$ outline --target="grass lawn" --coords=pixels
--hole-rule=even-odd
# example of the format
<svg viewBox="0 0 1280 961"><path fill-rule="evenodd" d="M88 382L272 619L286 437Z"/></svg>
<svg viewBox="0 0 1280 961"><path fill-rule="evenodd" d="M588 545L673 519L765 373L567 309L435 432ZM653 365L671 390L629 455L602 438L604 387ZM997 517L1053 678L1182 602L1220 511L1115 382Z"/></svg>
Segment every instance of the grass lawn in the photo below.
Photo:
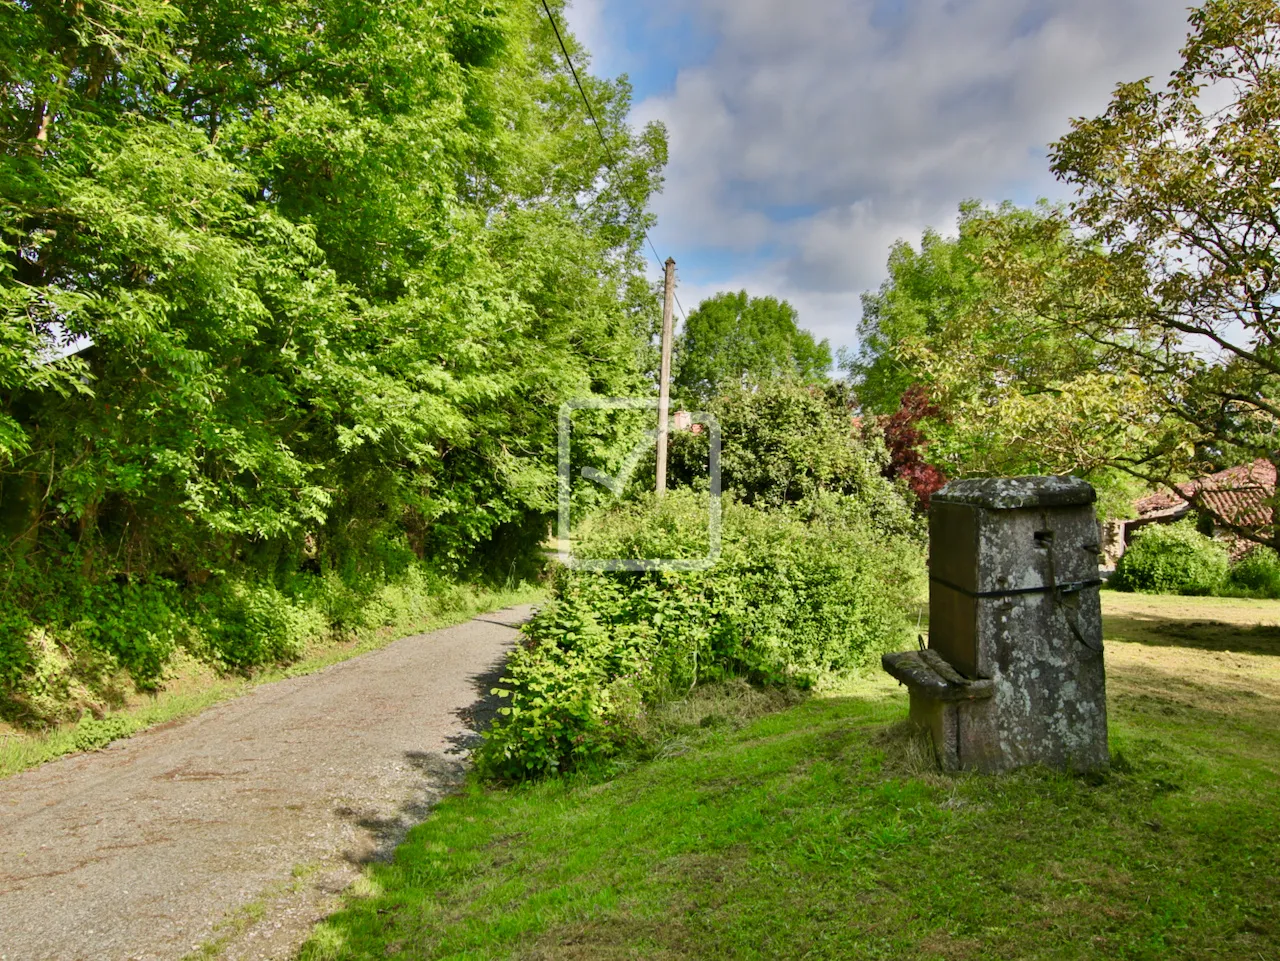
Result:
<svg viewBox="0 0 1280 961"><path fill-rule="evenodd" d="M400 849L394 864L373 867L343 911L317 928L303 958L830 958L854 959L1211 958L1274 961L1280 949L1280 602L1128 596L1109 592L1104 594L1113 772L1103 778L1074 778L1037 770L996 778L936 775L922 743L902 722L907 702L891 680L874 678L740 725L707 700L708 717L660 758L600 784L566 779L513 790L472 789L443 803Z"/></svg>

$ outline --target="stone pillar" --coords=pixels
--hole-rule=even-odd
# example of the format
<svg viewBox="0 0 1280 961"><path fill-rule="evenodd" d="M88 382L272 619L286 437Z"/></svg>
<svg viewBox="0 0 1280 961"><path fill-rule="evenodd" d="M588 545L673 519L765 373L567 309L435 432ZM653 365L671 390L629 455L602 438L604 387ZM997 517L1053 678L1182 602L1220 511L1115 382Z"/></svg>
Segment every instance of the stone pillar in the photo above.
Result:
<svg viewBox="0 0 1280 961"><path fill-rule="evenodd" d="M1093 508L1095 493L1087 483L1076 478L1032 477L954 482L932 497L930 517L930 649L885 656L885 669L911 688L911 717L930 730L940 765L947 770L1004 771L1035 763L1072 771L1094 771L1108 766L1107 733L1098 572L1099 532Z"/></svg>

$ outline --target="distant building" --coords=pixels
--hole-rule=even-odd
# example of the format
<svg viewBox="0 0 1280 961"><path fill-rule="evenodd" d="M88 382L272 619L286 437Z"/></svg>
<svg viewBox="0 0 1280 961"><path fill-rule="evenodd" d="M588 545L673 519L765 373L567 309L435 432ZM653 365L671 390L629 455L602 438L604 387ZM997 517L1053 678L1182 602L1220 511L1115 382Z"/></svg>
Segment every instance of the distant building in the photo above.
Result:
<svg viewBox="0 0 1280 961"><path fill-rule="evenodd" d="M673 413L673 419L672 430L676 432L688 431L693 434L701 434L704 426L700 423L694 423L692 419L693 416L691 412L683 410L679 410Z"/></svg>
<svg viewBox="0 0 1280 961"><path fill-rule="evenodd" d="M1104 526L1103 551L1109 565L1113 565L1126 550L1136 532L1151 524L1171 523L1192 514L1198 502L1235 526L1248 529L1260 529L1272 526L1277 477L1275 465L1265 458L1246 465L1241 465L1177 485L1174 491L1156 492L1134 502L1137 518L1108 521ZM1202 515L1202 531L1211 536L1218 535L1228 542L1234 556L1242 553L1252 545L1227 529L1215 530L1209 517Z"/></svg>

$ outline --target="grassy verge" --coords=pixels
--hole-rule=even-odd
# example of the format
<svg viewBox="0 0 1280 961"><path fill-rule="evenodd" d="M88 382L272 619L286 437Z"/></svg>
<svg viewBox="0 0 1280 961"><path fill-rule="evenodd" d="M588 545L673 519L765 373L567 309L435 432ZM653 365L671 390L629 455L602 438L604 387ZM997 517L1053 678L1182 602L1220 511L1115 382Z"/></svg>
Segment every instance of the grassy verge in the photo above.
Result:
<svg viewBox="0 0 1280 961"><path fill-rule="evenodd" d="M1113 772L1088 780L1032 770L998 778L938 776L924 745L902 722L906 701L892 684L875 677L742 724L713 704L665 756L604 782L563 779L514 790L471 789L445 802L402 846L393 865L375 866L347 908L317 928L303 958L843 958L876 959L1183 958L1268 959L1280 956L1280 843L1280 629L1280 603L1110 595L1106 596Z"/></svg>
<svg viewBox="0 0 1280 961"><path fill-rule="evenodd" d="M542 587L523 585L505 589L460 586L416 608L418 616L343 640L312 643L302 659L288 666L265 669L248 677L222 675L188 655L176 658L163 689L155 694L133 694L122 708L98 718L87 715L75 723L36 733L0 723L0 778L76 751L91 750L156 725L192 716L215 704L239 696L260 684L318 671L330 665L382 647L406 635L458 624L476 615L540 599L543 595Z"/></svg>

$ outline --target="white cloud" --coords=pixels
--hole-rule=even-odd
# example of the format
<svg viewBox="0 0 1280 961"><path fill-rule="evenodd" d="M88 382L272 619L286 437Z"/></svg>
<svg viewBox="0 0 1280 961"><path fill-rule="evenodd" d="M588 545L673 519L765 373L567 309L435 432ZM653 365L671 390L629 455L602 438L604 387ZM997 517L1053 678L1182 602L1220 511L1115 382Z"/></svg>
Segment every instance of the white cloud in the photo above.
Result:
<svg viewBox="0 0 1280 961"><path fill-rule="evenodd" d="M617 72L611 66L614 50L613 36L606 19L606 0L570 0L564 11L564 26L590 53L590 68L594 75L612 75Z"/></svg>
<svg viewBox="0 0 1280 961"><path fill-rule="evenodd" d="M1099 113L1116 83L1150 75L1162 80L1174 66L1186 29L1186 10L1164 0L733 0L692 0L717 41L708 61L683 68L670 92L637 105L634 120L662 119L671 133L671 154L666 190L656 203L663 246L676 251L770 252L767 267L750 273L748 286L732 268L707 291L746 285L755 292L786 296L802 310L802 322L837 345L852 343L860 291L879 285L890 242L899 237L917 240L925 225L951 226L960 200L1063 195L1048 173L1045 145L1068 130L1069 117ZM603 17L601 0L575 0Z"/></svg>

